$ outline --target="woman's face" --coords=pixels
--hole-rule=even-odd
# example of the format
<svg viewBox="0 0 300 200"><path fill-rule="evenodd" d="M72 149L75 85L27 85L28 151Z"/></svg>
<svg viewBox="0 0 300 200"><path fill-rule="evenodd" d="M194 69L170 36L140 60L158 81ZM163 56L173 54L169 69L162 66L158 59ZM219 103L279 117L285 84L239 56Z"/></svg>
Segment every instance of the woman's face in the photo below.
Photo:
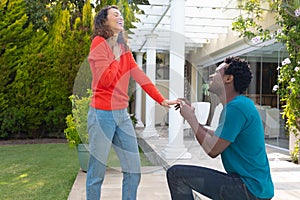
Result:
<svg viewBox="0 0 300 200"><path fill-rule="evenodd" d="M106 24L114 33L115 34L119 34L122 30L123 32L124 27L124 23L123 18L119 10L114 8L112 8L108 10L108 12Z"/></svg>

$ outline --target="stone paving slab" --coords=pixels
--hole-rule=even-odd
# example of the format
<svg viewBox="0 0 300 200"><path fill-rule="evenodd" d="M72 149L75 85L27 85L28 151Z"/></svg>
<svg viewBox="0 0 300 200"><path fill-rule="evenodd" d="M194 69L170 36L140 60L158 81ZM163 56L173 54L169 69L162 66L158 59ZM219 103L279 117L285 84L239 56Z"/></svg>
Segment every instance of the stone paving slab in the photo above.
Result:
<svg viewBox="0 0 300 200"><path fill-rule="evenodd" d="M192 154L192 158L186 160L182 159L170 160L163 159L162 153L163 149L167 147L168 142L167 138L161 137L149 138L148 139L138 138L139 143L146 155L156 166L142 167L142 176L138 191L138 200L171 200L165 174L165 170L171 165L180 163L183 164L199 165L209 167L223 171L220 157L213 159L206 155L205 153L195 140L191 139L185 139L186 150ZM275 187L275 195L273 200L300 200L300 165L295 164L288 161L289 157L285 152L267 145L266 147L270 164L272 177ZM122 174L118 168L108 168L105 178L102 191L102 200L121 200L121 190ZM79 171L69 196L68 200L85 200L85 181L86 173ZM206 200L210 199L200 195L196 199Z"/></svg>
<svg viewBox="0 0 300 200"><path fill-rule="evenodd" d="M170 200L170 197L166 179L165 176L165 171L162 167L158 166L151 166L147 167L142 167L142 173L141 180L138 191L138 199L145 200ZM121 200L122 180L122 174L119 168L107 168L105 179L102 188L102 200ZM86 191L85 189L86 173L79 170L78 174L68 198L68 200L85 200L85 195Z"/></svg>
<svg viewBox="0 0 300 200"><path fill-rule="evenodd" d="M272 178L274 183L275 190L275 194L272 200L300 200L300 165L295 164L288 161L290 158L288 151L268 145L266 145L266 150L268 155L271 171ZM216 169L224 172L221 162L220 155L216 158L211 158L206 154L202 148L194 138L185 138L184 143L186 148L192 155L192 159L187 159L167 160L163 158L162 151L166 148L168 144L168 140L162 137L157 138L138 138L139 143L148 158L153 162L160 160L163 166L167 168L172 165L177 164L183 164L196 165L208 167ZM156 160L151 160L154 156ZM209 199L207 198L201 197L201 199Z"/></svg>

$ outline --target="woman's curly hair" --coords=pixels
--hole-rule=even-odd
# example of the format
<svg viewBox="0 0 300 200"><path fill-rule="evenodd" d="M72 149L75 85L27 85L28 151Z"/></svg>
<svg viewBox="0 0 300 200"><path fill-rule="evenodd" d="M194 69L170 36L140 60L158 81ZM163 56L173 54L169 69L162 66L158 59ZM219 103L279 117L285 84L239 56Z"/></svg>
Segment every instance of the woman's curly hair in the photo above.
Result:
<svg viewBox="0 0 300 200"><path fill-rule="evenodd" d="M93 40L96 36L100 36L106 39L106 40L113 36L114 34L112 30L106 24L108 13L109 10L113 8L119 10L117 6L113 5L109 6L107 6L100 10L97 14L94 19L94 25L93 29L92 38ZM119 33L118 37L117 42L123 44L126 50L130 49L129 48L127 44L127 38L124 33L123 31Z"/></svg>
<svg viewBox="0 0 300 200"><path fill-rule="evenodd" d="M227 57L224 62L229 65L228 66L225 71L225 74L228 75L233 75L234 77L234 86L235 90L241 94L248 88L252 79L252 74L249 63L243 59L242 59L238 57Z"/></svg>

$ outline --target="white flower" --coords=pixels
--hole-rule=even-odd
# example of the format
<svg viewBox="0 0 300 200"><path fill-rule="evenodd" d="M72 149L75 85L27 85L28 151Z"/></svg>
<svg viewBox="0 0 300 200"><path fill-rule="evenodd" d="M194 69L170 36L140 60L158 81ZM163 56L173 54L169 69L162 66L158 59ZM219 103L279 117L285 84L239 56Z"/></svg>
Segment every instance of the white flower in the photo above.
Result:
<svg viewBox="0 0 300 200"><path fill-rule="evenodd" d="M297 79L293 78L292 77L291 82L295 82L296 80Z"/></svg>
<svg viewBox="0 0 300 200"><path fill-rule="evenodd" d="M278 85L274 85L272 90L275 91L277 91L279 87Z"/></svg>
<svg viewBox="0 0 300 200"><path fill-rule="evenodd" d="M300 8L296 9L294 12L296 17L299 17L300 15Z"/></svg>
<svg viewBox="0 0 300 200"><path fill-rule="evenodd" d="M278 29L276 32L277 35L283 35L282 29Z"/></svg>
<svg viewBox="0 0 300 200"><path fill-rule="evenodd" d="M300 69L299 67L295 67L295 69L294 69L297 73Z"/></svg>
<svg viewBox="0 0 300 200"><path fill-rule="evenodd" d="M280 70L282 68L279 66L278 65L277 70Z"/></svg>
<svg viewBox="0 0 300 200"><path fill-rule="evenodd" d="M287 64L290 64L291 62L289 58L286 58L285 60Z"/></svg>
<svg viewBox="0 0 300 200"><path fill-rule="evenodd" d="M283 62L282 60L282 64L283 66L287 64L290 64L291 62L289 58L285 58Z"/></svg>
<svg viewBox="0 0 300 200"><path fill-rule="evenodd" d="M300 61L298 61L297 64L300 65Z"/></svg>
<svg viewBox="0 0 300 200"><path fill-rule="evenodd" d="M282 66L286 65L287 64L285 60L283 61L282 62Z"/></svg>
<svg viewBox="0 0 300 200"><path fill-rule="evenodd" d="M260 36L257 36L251 39L252 43L256 44L261 42L262 41Z"/></svg>
<svg viewBox="0 0 300 200"><path fill-rule="evenodd" d="M276 36L275 33L271 33L269 34L270 38L272 38Z"/></svg>

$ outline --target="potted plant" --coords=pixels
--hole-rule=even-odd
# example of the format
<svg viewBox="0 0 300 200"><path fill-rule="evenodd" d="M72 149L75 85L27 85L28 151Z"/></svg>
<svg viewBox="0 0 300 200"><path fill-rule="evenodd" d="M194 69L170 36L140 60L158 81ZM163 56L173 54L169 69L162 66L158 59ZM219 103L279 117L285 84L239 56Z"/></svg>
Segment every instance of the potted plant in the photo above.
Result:
<svg viewBox="0 0 300 200"><path fill-rule="evenodd" d="M91 92L89 89L87 92L87 96L85 97L80 97L77 95L72 95L71 94L70 99L72 103L72 114L70 114L66 117L66 121L67 127L64 131L66 138L68 142L71 147L76 147L78 152L78 158L80 166L82 171L86 172L87 171L87 167L89 156L88 141L87 118L87 114L89 109L89 105L91 96Z"/></svg>

